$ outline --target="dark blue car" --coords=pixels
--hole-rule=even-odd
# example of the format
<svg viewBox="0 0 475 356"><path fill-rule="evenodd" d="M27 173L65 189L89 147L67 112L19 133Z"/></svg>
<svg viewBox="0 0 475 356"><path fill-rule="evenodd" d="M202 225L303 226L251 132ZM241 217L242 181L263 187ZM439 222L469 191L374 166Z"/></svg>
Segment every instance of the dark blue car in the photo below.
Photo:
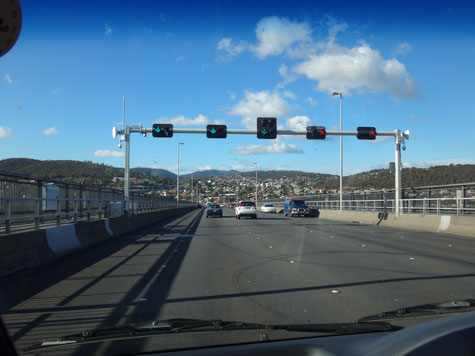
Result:
<svg viewBox="0 0 475 356"><path fill-rule="evenodd" d="M309 209L304 200L298 199L289 199L285 201L284 208L284 214L285 216L290 215L291 217L296 216L309 216Z"/></svg>

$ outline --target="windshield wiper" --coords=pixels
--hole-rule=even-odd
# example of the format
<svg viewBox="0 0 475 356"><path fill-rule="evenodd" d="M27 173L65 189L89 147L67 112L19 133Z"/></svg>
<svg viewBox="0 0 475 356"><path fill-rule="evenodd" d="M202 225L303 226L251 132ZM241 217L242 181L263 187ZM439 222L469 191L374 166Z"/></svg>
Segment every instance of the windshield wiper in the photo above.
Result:
<svg viewBox="0 0 475 356"><path fill-rule="evenodd" d="M410 307L396 309L396 310L380 313L373 315L367 316L357 320L357 322L370 322L375 320L390 319L394 319L408 317L439 315L461 313L475 310L475 299L467 299L465 300L447 301L447 302L427 304Z"/></svg>
<svg viewBox="0 0 475 356"><path fill-rule="evenodd" d="M143 337L155 335L192 332L250 330L284 330L294 332L311 332L320 333L343 334L390 331L401 330L403 327L393 325L387 322L365 322L343 323L317 324L307 324L271 325L251 323L239 321L210 320L190 319L170 319L168 320L154 321L88 330L75 334L68 335L60 337L27 347L24 351L32 351L54 347L90 342L101 341L131 337Z"/></svg>

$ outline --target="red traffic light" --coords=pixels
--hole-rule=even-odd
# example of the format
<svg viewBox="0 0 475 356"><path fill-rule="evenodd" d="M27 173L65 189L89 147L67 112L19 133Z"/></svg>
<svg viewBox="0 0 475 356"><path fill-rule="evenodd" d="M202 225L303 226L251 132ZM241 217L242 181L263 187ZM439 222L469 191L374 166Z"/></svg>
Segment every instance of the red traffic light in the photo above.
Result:
<svg viewBox="0 0 475 356"><path fill-rule="evenodd" d="M358 127L357 130L357 138L363 140L375 140L377 135L377 131L376 131L375 127Z"/></svg>
<svg viewBox="0 0 475 356"><path fill-rule="evenodd" d="M326 128L321 126L307 126L307 131L306 135L307 139L325 139L326 137Z"/></svg>

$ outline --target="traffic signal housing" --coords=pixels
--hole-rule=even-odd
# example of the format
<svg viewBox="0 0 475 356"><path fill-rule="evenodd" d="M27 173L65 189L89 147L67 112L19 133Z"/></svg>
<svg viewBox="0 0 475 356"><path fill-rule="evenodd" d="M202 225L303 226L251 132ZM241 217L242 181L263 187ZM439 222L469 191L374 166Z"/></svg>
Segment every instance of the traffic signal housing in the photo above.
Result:
<svg viewBox="0 0 475 356"><path fill-rule="evenodd" d="M377 133L375 127L357 127L357 138L363 140L375 140L377 135Z"/></svg>
<svg viewBox="0 0 475 356"><path fill-rule="evenodd" d="M169 138L173 137L173 124L153 124L152 132L152 136L155 137L162 137Z"/></svg>
<svg viewBox="0 0 475 356"><path fill-rule="evenodd" d="M325 139L326 137L326 128L322 126L307 126L307 131L306 135L307 139Z"/></svg>
<svg viewBox="0 0 475 356"><path fill-rule="evenodd" d="M227 136L227 126L225 125L207 125L207 133L206 133L208 138L226 138Z"/></svg>
<svg viewBox="0 0 475 356"><path fill-rule="evenodd" d="M277 135L277 119L275 118L259 117L257 119L257 138L260 139L276 139Z"/></svg>

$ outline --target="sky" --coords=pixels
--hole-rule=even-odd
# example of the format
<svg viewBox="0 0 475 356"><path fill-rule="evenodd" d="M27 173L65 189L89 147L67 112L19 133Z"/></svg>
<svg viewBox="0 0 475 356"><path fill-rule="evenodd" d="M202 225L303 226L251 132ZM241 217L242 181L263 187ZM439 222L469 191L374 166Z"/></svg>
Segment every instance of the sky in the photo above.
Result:
<svg viewBox="0 0 475 356"><path fill-rule="evenodd" d="M172 123L175 128L205 128L207 124L226 124L229 129L256 129L256 118L260 116L276 117L280 129L304 130L309 125L325 126L327 130L339 130L340 99L331 92L342 92L343 130L355 131L357 126L374 126L379 131L410 130L410 138L402 155L403 167L426 167L434 165L475 163L475 88L475 3L468 1L407 2L353 1L81 1L23 0L22 6L22 30L16 45L0 59L0 159L24 157L45 160L72 160L89 161L124 167L124 148L111 136L112 127L122 128L122 98L126 97L125 124L151 128L154 123ZM209 169L250 171L257 165L260 170L287 169L339 174L339 138L333 135L321 140L279 136L276 140L260 140L253 135L230 135L225 139L207 139L205 134L175 134L173 138L154 138L150 135L131 134L131 167L155 167L177 172L177 143L184 142L180 147L180 174ZM394 138L379 137L374 141L362 141L350 136L343 139L344 175L386 167L394 158Z"/></svg>

